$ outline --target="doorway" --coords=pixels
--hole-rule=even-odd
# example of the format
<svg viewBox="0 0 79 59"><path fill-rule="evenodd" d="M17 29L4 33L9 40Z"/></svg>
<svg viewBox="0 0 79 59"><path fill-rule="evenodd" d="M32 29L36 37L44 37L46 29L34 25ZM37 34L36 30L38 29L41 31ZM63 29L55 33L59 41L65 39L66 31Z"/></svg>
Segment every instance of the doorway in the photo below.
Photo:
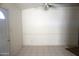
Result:
<svg viewBox="0 0 79 59"><path fill-rule="evenodd" d="M7 12L8 12L6 9L2 8L0 8L0 55L4 55L2 56L7 55L9 55L9 37L8 24L8 16Z"/></svg>

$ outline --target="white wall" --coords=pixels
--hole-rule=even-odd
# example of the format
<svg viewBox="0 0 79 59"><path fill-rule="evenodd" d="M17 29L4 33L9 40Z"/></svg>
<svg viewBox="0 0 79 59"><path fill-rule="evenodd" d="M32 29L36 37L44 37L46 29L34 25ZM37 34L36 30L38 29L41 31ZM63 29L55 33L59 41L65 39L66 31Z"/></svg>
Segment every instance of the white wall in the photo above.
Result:
<svg viewBox="0 0 79 59"><path fill-rule="evenodd" d="M9 29L9 33L10 37L9 35L10 43L9 47L10 45L10 55L16 55L14 54L18 53L19 49L20 50L22 46L22 23L21 14L21 10L15 5L17 4L13 4L3 3L5 4L1 4L1 8L5 8L8 12L8 19Z"/></svg>
<svg viewBox="0 0 79 59"><path fill-rule="evenodd" d="M37 7L39 8L31 8L22 10L22 18L23 22L22 20L23 28L23 39L24 37L23 41L24 45L66 45L67 43L66 44L67 39L66 41L65 37L67 24L70 18L70 13L69 15L70 8L68 7L64 7L50 8L50 9L46 11L41 7Z"/></svg>

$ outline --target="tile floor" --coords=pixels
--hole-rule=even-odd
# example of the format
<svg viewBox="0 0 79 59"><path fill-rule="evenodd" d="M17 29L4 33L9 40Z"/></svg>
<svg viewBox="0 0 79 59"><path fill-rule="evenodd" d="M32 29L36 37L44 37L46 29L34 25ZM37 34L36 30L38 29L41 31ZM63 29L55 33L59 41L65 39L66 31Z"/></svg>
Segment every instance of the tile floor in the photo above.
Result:
<svg viewBox="0 0 79 59"><path fill-rule="evenodd" d="M27 47L23 47L22 49L18 54L18 56L75 56L75 55L65 49L65 47L59 46L25 46Z"/></svg>

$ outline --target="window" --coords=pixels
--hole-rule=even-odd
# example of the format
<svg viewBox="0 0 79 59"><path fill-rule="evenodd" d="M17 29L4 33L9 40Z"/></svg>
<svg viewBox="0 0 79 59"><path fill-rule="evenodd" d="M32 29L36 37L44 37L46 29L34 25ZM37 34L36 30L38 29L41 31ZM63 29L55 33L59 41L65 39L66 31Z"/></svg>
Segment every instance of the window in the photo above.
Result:
<svg viewBox="0 0 79 59"><path fill-rule="evenodd" d="M5 19L5 16L3 12L1 10L0 12L0 19Z"/></svg>

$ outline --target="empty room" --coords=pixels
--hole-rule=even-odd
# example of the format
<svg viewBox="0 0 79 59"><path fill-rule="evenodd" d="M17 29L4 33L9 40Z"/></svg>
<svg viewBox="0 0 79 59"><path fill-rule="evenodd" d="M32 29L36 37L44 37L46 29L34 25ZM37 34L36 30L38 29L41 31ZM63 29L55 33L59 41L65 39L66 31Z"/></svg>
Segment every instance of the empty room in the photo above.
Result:
<svg viewBox="0 0 79 59"><path fill-rule="evenodd" d="M78 56L79 54L79 4L77 3L0 3L0 56Z"/></svg>

